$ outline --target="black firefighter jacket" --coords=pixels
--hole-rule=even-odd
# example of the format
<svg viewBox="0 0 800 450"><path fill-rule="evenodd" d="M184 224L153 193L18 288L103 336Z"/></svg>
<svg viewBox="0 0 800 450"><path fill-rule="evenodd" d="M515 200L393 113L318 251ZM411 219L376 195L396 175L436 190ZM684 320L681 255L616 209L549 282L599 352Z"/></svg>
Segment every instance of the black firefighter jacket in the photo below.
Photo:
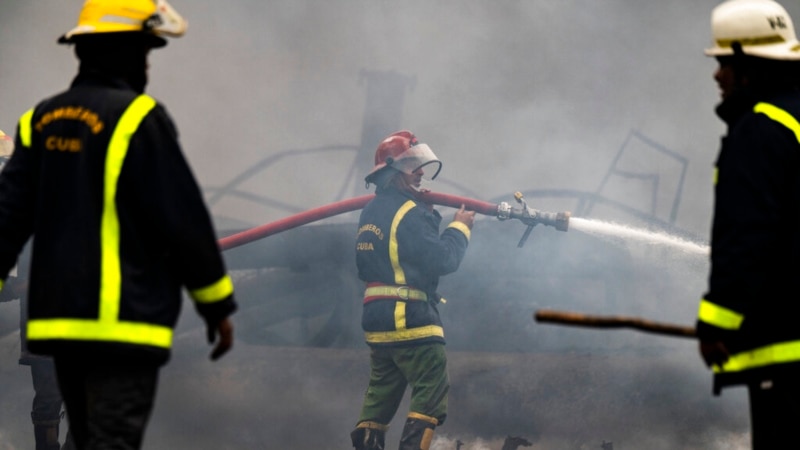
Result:
<svg viewBox="0 0 800 450"><path fill-rule="evenodd" d="M356 259L359 278L367 283L362 314L362 326L367 344L378 346L399 346L430 342L444 342L444 333L437 306L441 298L436 292L440 277L457 270L465 254L470 235L469 227L459 222L452 222L440 233L441 215L428 205L415 200L410 193L390 188L376 191L376 196L362 209L356 241ZM369 294L371 288L384 289L383 293Z"/></svg>
<svg viewBox="0 0 800 450"><path fill-rule="evenodd" d="M757 102L743 91L725 100L716 110L728 126L728 133L723 139L716 163L714 212L711 239L711 265L708 290L700 303L697 325L700 340L723 341L731 354L729 361L721 367L714 367L714 391L716 395L725 386L800 375L800 302L797 297L797 277L800 272L800 116L800 93L790 93Z"/></svg>
<svg viewBox="0 0 800 450"><path fill-rule="evenodd" d="M236 309L232 282L226 272L208 212L199 189L179 146L176 129L166 110L151 97L136 92L121 80L78 75L68 90L43 101L21 116L16 133L15 151L0 175L0 272L4 280L24 244L33 235L29 286L27 336L29 349L34 353L55 354L64 352L108 359L147 360L163 365L168 359L175 325L180 314L182 288L186 287L200 315L213 326Z"/></svg>

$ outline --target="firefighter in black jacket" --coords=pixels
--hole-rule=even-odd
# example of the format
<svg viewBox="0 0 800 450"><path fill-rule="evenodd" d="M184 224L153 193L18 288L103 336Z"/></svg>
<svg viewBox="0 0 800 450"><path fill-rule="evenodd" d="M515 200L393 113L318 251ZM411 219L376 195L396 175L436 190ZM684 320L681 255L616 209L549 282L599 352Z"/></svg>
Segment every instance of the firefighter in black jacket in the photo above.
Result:
<svg viewBox="0 0 800 450"><path fill-rule="evenodd" d="M33 235L28 296L27 344L30 352L53 356L73 438L78 449L111 448L139 449L154 402L159 368L168 361L174 330L180 311L184 286L207 325L207 340L216 344L210 357L217 359L229 350L233 342L233 328L229 315L236 309L232 281L226 272L209 215L198 186L180 148L176 128L163 106L144 92L147 81L148 51L166 45L163 35L181 36L187 24L164 0L86 0L76 27L58 40L73 45L81 67L68 90L44 100L19 118L14 153L0 175L0 272L4 281L25 243Z"/></svg>
<svg viewBox="0 0 800 450"><path fill-rule="evenodd" d="M444 333L437 306L442 300L436 291L440 276L456 271L465 254L475 214L461 207L450 224L440 233L441 216L433 207L416 199L422 177L436 178L442 164L427 145L419 142L411 132L403 130L392 134L380 143L375 155L375 166L365 179L376 186L376 197L365 206L360 217L356 246L356 261L360 279L366 282L362 320L366 341L371 350L371 374L359 420L350 437L356 450L379 450L384 448L385 433L399 406L407 386L411 385L411 403L400 441L400 450L427 450L430 446L434 429L446 419L449 383L447 377Z"/></svg>
<svg viewBox="0 0 800 450"><path fill-rule="evenodd" d="M796 427L800 419L800 305L795 295L797 274L800 270L800 113L800 46L790 17L781 5L771 0L730 0L719 5L713 10L711 23L714 45L705 52L718 60L719 66L714 76L721 90L722 100L715 111L728 127L716 161L714 214L711 238L711 266L708 289L699 305L697 329L703 361L714 370L714 394L729 385L747 385L749 396L753 449L789 448L796 439Z"/></svg>

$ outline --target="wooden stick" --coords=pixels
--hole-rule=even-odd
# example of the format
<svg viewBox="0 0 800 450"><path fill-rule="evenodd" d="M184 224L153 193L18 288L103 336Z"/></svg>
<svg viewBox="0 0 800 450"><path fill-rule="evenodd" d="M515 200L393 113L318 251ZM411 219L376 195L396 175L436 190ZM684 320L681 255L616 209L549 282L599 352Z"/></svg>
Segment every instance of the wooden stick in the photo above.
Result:
<svg viewBox="0 0 800 450"><path fill-rule="evenodd" d="M631 328L653 333L677 337L696 338L696 333L694 327L689 327L646 320L634 317L618 316L596 316L583 314L579 313L549 310L537 310L534 315L534 320L539 322L599 328Z"/></svg>

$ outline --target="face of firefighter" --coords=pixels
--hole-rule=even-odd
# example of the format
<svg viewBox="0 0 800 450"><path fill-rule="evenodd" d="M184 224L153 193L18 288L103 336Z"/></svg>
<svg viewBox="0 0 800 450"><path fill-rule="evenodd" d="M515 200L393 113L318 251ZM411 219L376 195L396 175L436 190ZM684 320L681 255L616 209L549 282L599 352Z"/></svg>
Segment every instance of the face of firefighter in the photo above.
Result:
<svg viewBox="0 0 800 450"><path fill-rule="evenodd" d="M718 67L715 71L713 76L719 87L722 100L728 98L731 94L744 85L743 81L738 78L734 68L732 58L728 57L717 57Z"/></svg>
<svg viewBox="0 0 800 450"><path fill-rule="evenodd" d="M394 181L399 189L409 191L416 192L421 188L422 179L425 174L424 169L421 167L411 173L399 172L395 175Z"/></svg>

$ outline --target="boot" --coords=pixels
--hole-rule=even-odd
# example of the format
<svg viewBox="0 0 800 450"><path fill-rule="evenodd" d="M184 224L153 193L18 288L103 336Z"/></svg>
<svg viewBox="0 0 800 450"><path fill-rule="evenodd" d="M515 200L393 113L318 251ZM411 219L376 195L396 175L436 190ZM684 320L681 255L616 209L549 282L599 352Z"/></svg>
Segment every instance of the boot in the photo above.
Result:
<svg viewBox="0 0 800 450"><path fill-rule="evenodd" d="M434 433L434 431L439 421L435 418L412 412L408 416L404 426L400 442L399 450L429 450Z"/></svg>
<svg viewBox="0 0 800 450"><path fill-rule="evenodd" d="M384 450L385 446L385 433L388 428L388 426L383 425L372 422L362 422L357 425L355 430L351 432L351 438L353 446L356 450Z"/></svg>
<svg viewBox="0 0 800 450"><path fill-rule="evenodd" d="M48 423L44 424L34 424L35 450L60 450L60 446L58 441L59 435L59 427L58 423L52 424Z"/></svg>

